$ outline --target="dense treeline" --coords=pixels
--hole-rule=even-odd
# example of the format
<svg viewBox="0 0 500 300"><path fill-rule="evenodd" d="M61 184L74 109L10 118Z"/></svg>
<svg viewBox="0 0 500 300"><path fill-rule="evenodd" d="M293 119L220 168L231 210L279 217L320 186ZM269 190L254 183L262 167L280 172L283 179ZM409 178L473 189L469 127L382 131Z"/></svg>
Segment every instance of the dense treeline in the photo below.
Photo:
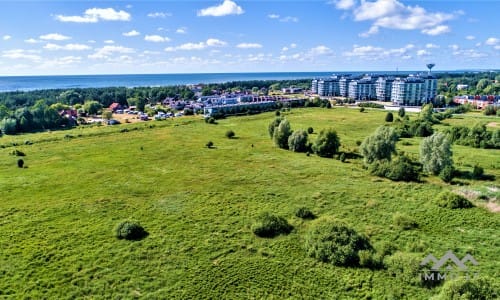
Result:
<svg viewBox="0 0 500 300"><path fill-rule="evenodd" d="M438 95L441 95L440 99L447 104L452 101L452 98L457 95L496 95L500 94L500 74L497 72L465 72L463 73L441 73L437 75L438 79ZM460 85L465 85L468 86L461 89L456 89Z"/></svg>

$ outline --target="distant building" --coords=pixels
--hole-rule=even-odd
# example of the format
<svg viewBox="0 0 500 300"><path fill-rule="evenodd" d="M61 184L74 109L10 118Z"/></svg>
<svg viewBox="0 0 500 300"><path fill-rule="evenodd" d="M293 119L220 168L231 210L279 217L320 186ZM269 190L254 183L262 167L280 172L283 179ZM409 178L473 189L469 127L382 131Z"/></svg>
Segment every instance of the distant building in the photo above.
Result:
<svg viewBox="0 0 500 300"><path fill-rule="evenodd" d="M348 97L355 100L371 100L376 99L376 85L374 81L371 76L365 76L358 80L350 80L348 87Z"/></svg>
<svg viewBox="0 0 500 300"><path fill-rule="evenodd" d="M424 104L432 102L435 98L437 94L437 80L433 75L417 76L410 75L406 78L396 78L392 84L391 99L392 102L397 105L410 106L420 106Z"/></svg>
<svg viewBox="0 0 500 300"><path fill-rule="evenodd" d="M457 90L463 90L468 89L469 86L466 84L458 84L456 87Z"/></svg>
<svg viewBox="0 0 500 300"><path fill-rule="evenodd" d="M494 106L500 107L500 95L478 95L474 96L468 95L464 95L466 96L455 96L453 100L454 103L459 104L469 104L479 109L483 109L486 107L491 105Z"/></svg>
<svg viewBox="0 0 500 300"><path fill-rule="evenodd" d="M378 101L389 101L391 100L392 90L392 86L394 81L394 77L388 77L380 76L376 81L376 96Z"/></svg>
<svg viewBox="0 0 500 300"><path fill-rule="evenodd" d="M300 93L304 90L301 88L294 87L290 87L288 88L282 88L282 93L287 94L291 94Z"/></svg>

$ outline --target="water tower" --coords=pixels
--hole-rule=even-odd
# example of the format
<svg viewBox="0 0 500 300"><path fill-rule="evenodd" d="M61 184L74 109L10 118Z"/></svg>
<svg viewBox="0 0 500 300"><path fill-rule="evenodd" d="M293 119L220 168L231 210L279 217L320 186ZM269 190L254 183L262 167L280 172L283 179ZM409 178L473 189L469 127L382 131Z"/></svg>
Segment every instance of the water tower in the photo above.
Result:
<svg viewBox="0 0 500 300"><path fill-rule="evenodd" d="M429 73L430 75L432 68L436 65L434 63L430 63L426 65L429 70L428 74Z"/></svg>

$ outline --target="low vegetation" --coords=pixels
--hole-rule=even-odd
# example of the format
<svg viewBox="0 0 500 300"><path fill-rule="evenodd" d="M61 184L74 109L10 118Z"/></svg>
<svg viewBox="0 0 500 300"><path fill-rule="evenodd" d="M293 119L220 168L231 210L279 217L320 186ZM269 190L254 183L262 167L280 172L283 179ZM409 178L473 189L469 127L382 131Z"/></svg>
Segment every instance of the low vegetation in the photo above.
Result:
<svg viewBox="0 0 500 300"><path fill-rule="evenodd" d="M470 208L474 206L469 200L462 196L448 191L444 191L437 195L436 200L437 205L444 208L455 209Z"/></svg>
<svg viewBox="0 0 500 300"><path fill-rule="evenodd" d="M118 239L135 240L139 240L147 236L147 232L145 230L139 223L132 221L125 221L123 222L122 222L117 226L115 230L116 236Z"/></svg>
<svg viewBox="0 0 500 300"><path fill-rule="evenodd" d="M254 234L260 237L271 238L283 234L289 234L293 228L284 217L276 216L267 212L260 215L252 226L252 230Z"/></svg>

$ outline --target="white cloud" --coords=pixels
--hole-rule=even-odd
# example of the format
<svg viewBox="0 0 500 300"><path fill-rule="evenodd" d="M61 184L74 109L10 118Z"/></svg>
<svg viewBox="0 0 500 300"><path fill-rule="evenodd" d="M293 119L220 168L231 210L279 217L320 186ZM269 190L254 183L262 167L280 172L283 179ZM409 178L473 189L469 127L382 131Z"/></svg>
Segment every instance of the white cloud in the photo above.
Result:
<svg viewBox="0 0 500 300"><path fill-rule="evenodd" d="M425 47L428 49L432 49L434 48L436 49L441 47L439 46L431 43L427 43Z"/></svg>
<svg viewBox="0 0 500 300"><path fill-rule="evenodd" d="M426 50L418 50L417 52L417 56L429 56L431 53Z"/></svg>
<svg viewBox="0 0 500 300"><path fill-rule="evenodd" d="M318 45L320 46L315 47L311 49L310 48L310 53L314 55L322 55L331 53L331 49L323 45Z"/></svg>
<svg viewBox="0 0 500 300"><path fill-rule="evenodd" d="M113 44L116 42L113 40L105 40L104 43L107 44Z"/></svg>
<svg viewBox="0 0 500 300"><path fill-rule="evenodd" d="M153 13L149 13L147 16L151 18L162 18L171 17L172 15L171 13L161 12L151 12Z"/></svg>
<svg viewBox="0 0 500 300"><path fill-rule="evenodd" d="M42 42L33 38L31 38L23 41L26 43L31 44L41 43L39 42Z"/></svg>
<svg viewBox="0 0 500 300"><path fill-rule="evenodd" d="M445 25L438 25L437 27L431 28L422 29L422 33L433 36L440 35L445 33L450 32L450 30L449 26Z"/></svg>
<svg viewBox="0 0 500 300"><path fill-rule="evenodd" d="M486 46L487 45L493 45L491 46L497 45L500 41L498 38L491 37L489 38L485 41Z"/></svg>
<svg viewBox="0 0 500 300"><path fill-rule="evenodd" d="M453 55L460 57L460 59L475 59L487 57L488 55L484 53L478 51L474 49L470 49L458 50L458 49L453 52Z"/></svg>
<svg viewBox="0 0 500 300"><path fill-rule="evenodd" d="M352 8L356 5L356 1L354 0L337 0L339 1L335 1L334 3L337 8L343 10L347 10Z"/></svg>
<svg viewBox="0 0 500 300"><path fill-rule="evenodd" d="M67 44L63 46L51 43L47 43L43 48L47 50L60 50L77 51L81 51L88 50L93 49L87 45L81 44Z"/></svg>
<svg viewBox="0 0 500 300"><path fill-rule="evenodd" d="M106 59L111 57L116 54L126 54L135 53L134 49L121 46L112 45L108 45L101 48L97 49L96 49L95 53L88 56L89 58L94 59Z"/></svg>
<svg viewBox="0 0 500 300"><path fill-rule="evenodd" d="M288 51L290 49L286 46L284 47L283 47L281 51L284 52Z"/></svg>
<svg viewBox="0 0 500 300"><path fill-rule="evenodd" d="M158 36L160 35L146 35L144 39L145 41L154 42L158 42L156 43L162 42L166 42L170 41L170 38L166 37Z"/></svg>
<svg viewBox="0 0 500 300"><path fill-rule="evenodd" d="M409 56L408 51L416 47L412 44L409 44L400 48L386 49L381 47L377 47L369 45L367 46L362 46L354 45L352 50L344 52L342 56L349 57L356 57L364 59L373 60L383 59L388 58L403 58Z"/></svg>
<svg viewBox="0 0 500 300"><path fill-rule="evenodd" d="M112 8L92 8L86 10L82 16L72 16L56 15L56 20L63 22L86 23L96 23L100 21L131 21L131 15L127 12L122 10L118 11Z"/></svg>
<svg viewBox="0 0 500 300"><path fill-rule="evenodd" d="M495 45L494 48L496 50L500 50L500 45Z"/></svg>
<svg viewBox="0 0 500 300"><path fill-rule="evenodd" d="M475 36L471 35L466 36L466 39L469 40L474 40L475 38Z"/></svg>
<svg viewBox="0 0 500 300"><path fill-rule="evenodd" d="M279 19L280 17L280 15L276 14L270 14L269 13L268 18L273 19Z"/></svg>
<svg viewBox="0 0 500 300"><path fill-rule="evenodd" d="M141 35L139 34L141 33L135 30L131 30L133 31L123 33L122 35L128 37L132 37L137 36Z"/></svg>
<svg viewBox="0 0 500 300"><path fill-rule="evenodd" d="M242 49L256 49L264 47L260 44L256 43L241 43L236 46L236 47Z"/></svg>
<svg viewBox="0 0 500 300"><path fill-rule="evenodd" d="M450 48L455 51L457 51L459 48L460 47L456 44L451 44L453 45L449 45L449 49Z"/></svg>
<svg viewBox="0 0 500 300"><path fill-rule="evenodd" d="M384 28L402 30L420 30L423 34L434 35L442 34L450 31L449 26L442 24L445 22L455 18L464 13L460 11L452 13L430 12L419 6L407 6L397 0L386 0L366 1L364 0L360 2L347 0L343 1L337 1L333 2L338 9L347 10L351 10L355 21L371 21L372 23L369 30L359 35L363 37L368 37L369 35L378 33L380 28Z"/></svg>
<svg viewBox="0 0 500 300"><path fill-rule="evenodd" d="M5 41L7 41L11 39L13 37L9 35L5 35L1 38Z"/></svg>
<svg viewBox="0 0 500 300"><path fill-rule="evenodd" d="M178 28L176 31L176 33L181 34L186 34L187 32L187 28L185 27L180 27L182 28Z"/></svg>
<svg viewBox="0 0 500 300"><path fill-rule="evenodd" d="M295 49L297 46L297 44L293 43L292 43L288 46L292 49Z"/></svg>
<svg viewBox="0 0 500 300"><path fill-rule="evenodd" d="M196 14L199 16L212 16L217 17L231 15L240 15L244 13L244 10L234 2L230 0L224 0L222 4L202 9Z"/></svg>
<svg viewBox="0 0 500 300"><path fill-rule="evenodd" d="M227 43L218 39L210 38L206 40L208 41L203 42L193 43L187 43L174 47L168 47L164 49L167 52L171 52L181 50L187 51L196 50L201 50L205 49L209 47L221 47L227 45Z"/></svg>
<svg viewBox="0 0 500 300"><path fill-rule="evenodd" d="M283 22L293 22L295 23L299 21L300 20L296 17L288 16L283 18L282 18L278 21Z"/></svg>
<svg viewBox="0 0 500 300"><path fill-rule="evenodd" d="M38 61L42 59L39 55L35 54L37 52L21 49L15 49L13 50L7 50L2 52L2 57L12 59L25 59L34 61Z"/></svg>
<svg viewBox="0 0 500 300"><path fill-rule="evenodd" d="M41 35L39 38L43 40L49 40L60 41L67 40L71 39L71 37L65 36L61 34L57 33L50 33L52 34Z"/></svg>

